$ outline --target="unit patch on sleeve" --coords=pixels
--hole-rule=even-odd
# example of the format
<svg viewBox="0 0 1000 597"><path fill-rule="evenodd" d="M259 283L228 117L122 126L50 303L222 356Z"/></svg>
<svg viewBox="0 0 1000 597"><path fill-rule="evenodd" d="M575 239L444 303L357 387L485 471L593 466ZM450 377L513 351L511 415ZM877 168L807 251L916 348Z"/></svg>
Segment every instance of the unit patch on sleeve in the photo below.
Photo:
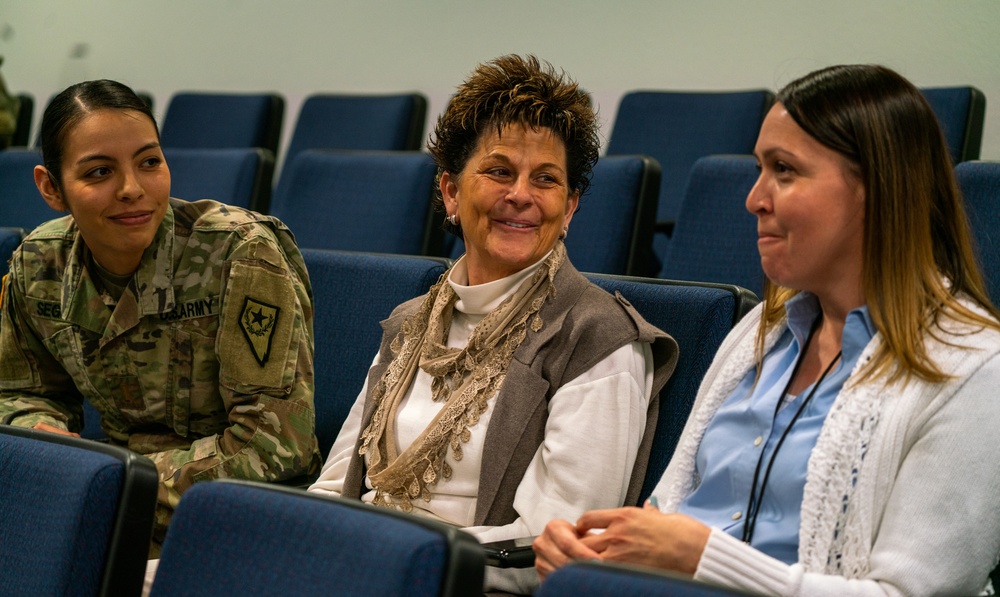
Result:
<svg viewBox="0 0 1000 597"><path fill-rule="evenodd" d="M271 344L278 317L280 312L280 308L251 298L248 295L245 299L239 322L240 327L257 362L263 367L270 357Z"/></svg>

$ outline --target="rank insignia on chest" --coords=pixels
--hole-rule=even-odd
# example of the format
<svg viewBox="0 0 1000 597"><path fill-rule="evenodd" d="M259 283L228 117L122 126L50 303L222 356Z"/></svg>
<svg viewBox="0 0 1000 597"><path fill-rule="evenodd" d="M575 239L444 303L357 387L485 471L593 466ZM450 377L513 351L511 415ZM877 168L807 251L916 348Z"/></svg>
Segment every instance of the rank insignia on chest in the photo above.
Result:
<svg viewBox="0 0 1000 597"><path fill-rule="evenodd" d="M279 308L246 296L239 323L240 327L257 362L263 367L269 358L271 349L271 343L280 311Z"/></svg>

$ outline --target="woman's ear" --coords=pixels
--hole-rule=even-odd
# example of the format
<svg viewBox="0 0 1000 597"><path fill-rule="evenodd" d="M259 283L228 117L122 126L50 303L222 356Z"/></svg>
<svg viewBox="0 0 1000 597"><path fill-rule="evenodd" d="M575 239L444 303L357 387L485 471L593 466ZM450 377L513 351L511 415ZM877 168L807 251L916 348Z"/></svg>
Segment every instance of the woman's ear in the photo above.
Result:
<svg viewBox="0 0 1000 597"><path fill-rule="evenodd" d="M443 201L448 214L456 214L458 207L458 200L457 196L458 190L456 179L447 171L443 171L440 177L439 185Z"/></svg>
<svg viewBox="0 0 1000 597"><path fill-rule="evenodd" d="M39 165L34 167L34 178L36 186L47 204L53 209L60 212L70 211L63 198L62 192L56 184L54 178L44 166Z"/></svg>
<svg viewBox="0 0 1000 597"><path fill-rule="evenodd" d="M567 201L566 212L564 220L564 227L568 227L573 216L577 210L579 205L580 193L579 191L575 191L570 194Z"/></svg>

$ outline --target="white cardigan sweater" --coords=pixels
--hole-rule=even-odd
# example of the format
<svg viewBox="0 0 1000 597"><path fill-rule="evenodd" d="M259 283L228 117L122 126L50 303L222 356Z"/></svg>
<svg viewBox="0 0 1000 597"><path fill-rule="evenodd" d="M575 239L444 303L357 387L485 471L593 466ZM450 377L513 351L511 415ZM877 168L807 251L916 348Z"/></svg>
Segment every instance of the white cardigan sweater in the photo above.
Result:
<svg viewBox="0 0 1000 597"><path fill-rule="evenodd" d="M941 369L955 378L937 385L918 380L886 386L883 380L852 385L861 367L869 361L882 340L879 333L869 343L830 411L809 461L801 513L799 562L791 566L770 557L714 527L694 578L767 595L809 596L983 595L1000 549L1000 451L996 440L1000 431L1000 331L975 329L949 320L946 331L926 340L928 351ZM721 346L702 383L690 417L670 463L654 492L665 512L673 512L698 483L694 461L706 427L719 407L754 364L755 336L762 310L760 305L737 325ZM782 322L768 334L766 345L768 351L786 327Z"/></svg>

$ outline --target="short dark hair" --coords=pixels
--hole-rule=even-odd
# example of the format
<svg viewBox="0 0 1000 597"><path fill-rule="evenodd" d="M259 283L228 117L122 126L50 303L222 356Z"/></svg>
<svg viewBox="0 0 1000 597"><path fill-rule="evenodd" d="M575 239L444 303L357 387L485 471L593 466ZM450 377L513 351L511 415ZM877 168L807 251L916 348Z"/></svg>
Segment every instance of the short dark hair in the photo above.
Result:
<svg viewBox="0 0 1000 597"><path fill-rule="evenodd" d="M155 119L148 104L143 100L129 87L116 81L102 79L82 82L71 86L55 96L46 107L41 123L40 142L44 165L51 175L57 187L62 188L61 162L63 158L65 138L71 128L84 116L94 111L103 109L132 110L142 113L150 119L159 139L159 133Z"/></svg>
<svg viewBox="0 0 1000 597"><path fill-rule="evenodd" d="M462 171L487 130L501 131L504 127L515 124L550 129L565 145L567 157L567 174L570 191L583 194L589 186L593 166L597 162L600 143L598 133L599 126L588 94L562 72L557 72L553 66L530 55L525 57L511 54L503 56L478 66L466 81L460 85L444 113L439 117L428 147L438 166L438 177L444 170L455 176ZM445 211L439 187L436 192L435 204L439 211Z"/></svg>

